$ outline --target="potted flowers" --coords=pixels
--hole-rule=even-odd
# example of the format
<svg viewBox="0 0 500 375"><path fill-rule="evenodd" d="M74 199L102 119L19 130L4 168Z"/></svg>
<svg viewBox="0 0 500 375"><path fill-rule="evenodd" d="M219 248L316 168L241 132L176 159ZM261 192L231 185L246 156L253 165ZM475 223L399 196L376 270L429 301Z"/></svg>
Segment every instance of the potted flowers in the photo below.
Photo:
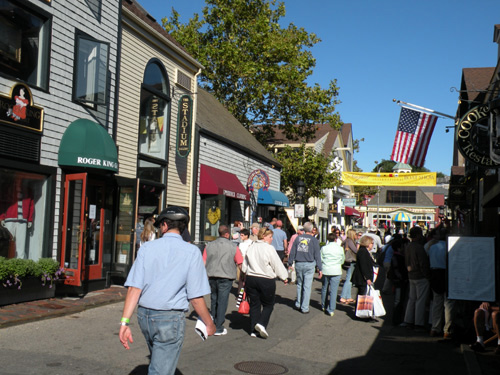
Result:
<svg viewBox="0 0 500 375"><path fill-rule="evenodd" d="M55 293L55 283L57 280L64 279L64 269L60 268L58 262L51 258L42 258L37 261L26 259L7 259L0 256L0 305L4 305L54 297Z"/></svg>

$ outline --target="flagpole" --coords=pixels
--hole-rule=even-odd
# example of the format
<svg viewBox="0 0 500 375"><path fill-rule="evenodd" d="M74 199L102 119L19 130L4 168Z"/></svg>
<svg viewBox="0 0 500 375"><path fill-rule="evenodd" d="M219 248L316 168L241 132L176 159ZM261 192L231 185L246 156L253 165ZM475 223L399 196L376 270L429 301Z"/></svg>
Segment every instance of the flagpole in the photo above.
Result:
<svg viewBox="0 0 500 375"><path fill-rule="evenodd" d="M402 103L403 104L407 105L424 110L425 111L437 114L438 115L442 116L455 120L455 117L450 115L449 115L436 111L426 108L416 105L402 101L394 99L393 98L393 102L395 102L398 104Z"/></svg>

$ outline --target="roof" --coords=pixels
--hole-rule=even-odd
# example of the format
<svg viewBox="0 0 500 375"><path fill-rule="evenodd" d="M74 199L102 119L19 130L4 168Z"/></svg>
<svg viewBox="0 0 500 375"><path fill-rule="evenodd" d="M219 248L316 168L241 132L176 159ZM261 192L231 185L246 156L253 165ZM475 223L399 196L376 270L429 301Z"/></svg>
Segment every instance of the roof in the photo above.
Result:
<svg viewBox="0 0 500 375"><path fill-rule="evenodd" d="M380 186L380 199L377 204L377 195L374 195L370 201L367 204L368 207L378 206L376 205L387 207L406 207L410 208L417 207L435 207L435 205L431 199L427 196L421 187L416 186L412 187L402 186ZM389 190L392 191L416 191L416 204L402 203L387 203L387 196L386 192Z"/></svg>
<svg viewBox="0 0 500 375"><path fill-rule="evenodd" d="M341 131L343 143L343 146L348 146L349 142L349 138L352 137L352 124L350 123L343 123L342 128L341 126Z"/></svg>
<svg viewBox="0 0 500 375"><path fill-rule="evenodd" d="M460 96L462 100L477 101L479 105L484 97L485 93L480 91L485 91L488 87L490 83L495 70L495 67L484 67L480 68L463 68L462 84Z"/></svg>
<svg viewBox="0 0 500 375"><path fill-rule="evenodd" d="M209 134L213 137L237 148L242 149L250 155L281 168L282 166L264 146L214 97L214 96L205 90L198 87L196 124L201 128L201 131Z"/></svg>
<svg viewBox="0 0 500 375"><path fill-rule="evenodd" d="M192 57L181 44L174 39L156 20L153 16L152 16L135 0L124 0L122 3L125 8L127 9L156 31L162 36L174 44L184 52L188 55Z"/></svg>
<svg viewBox="0 0 500 375"><path fill-rule="evenodd" d="M327 137L323 146L322 152L326 155L330 154L332 152L335 141L339 134L339 130L332 128L330 124L315 124L316 131L314 136L305 143L310 144L315 144L326 136ZM296 144L302 142L302 139L287 139L283 130L275 126L275 137L267 142L270 144L279 145L283 145ZM350 132L350 128L351 124L347 124L346 130L346 134L347 139ZM343 138L343 142L342 146L346 145L345 141ZM344 133L342 133L342 137L344 137Z"/></svg>

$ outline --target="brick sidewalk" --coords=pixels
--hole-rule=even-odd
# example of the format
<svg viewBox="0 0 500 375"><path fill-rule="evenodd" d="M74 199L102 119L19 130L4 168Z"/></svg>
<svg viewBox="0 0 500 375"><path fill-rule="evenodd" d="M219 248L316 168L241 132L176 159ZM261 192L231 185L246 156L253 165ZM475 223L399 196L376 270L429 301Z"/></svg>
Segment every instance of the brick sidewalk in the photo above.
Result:
<svg viewBox="0 0 500 375"><path fill-rule="evenodd" d="M124 301L127 291L126 287L120 286L112 286L109 288L91 292L82 297L67 297L46 299L4 306L0 307L0 329L4 327L16 325L38 320L47 319L75 313L91 308L108 304Z"/></svg>

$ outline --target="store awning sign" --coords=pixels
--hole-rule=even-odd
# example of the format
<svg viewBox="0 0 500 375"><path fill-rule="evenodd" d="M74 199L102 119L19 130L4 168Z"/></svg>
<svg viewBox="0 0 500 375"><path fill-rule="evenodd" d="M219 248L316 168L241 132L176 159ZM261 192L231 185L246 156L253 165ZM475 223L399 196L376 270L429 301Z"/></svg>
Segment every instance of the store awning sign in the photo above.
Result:
<svg viewBox="0 0 500 375"><path fill-rule="evenodd" d="M186 157L189 155L191 147L191 133L192 125L193 103L191 97L188 95L183 95L179 100L178 107L179 115L178 113L177 134L177 154L181 157Z"/></svg>
<svg viewBox="0 0 500 375"><path fill-rule="evenodd" d="M79 119L72 122L68 127L62 137L59 149L58 158L58 164L61 166L68 166L86 168L91 168L108 170L114 172L118 172L118 158L116 145L104 127L90 120L84 119Z"/></svg>
<svg viewBox="0 0 500 375"><path fill-rule="evenodd" d="M23 84L17 84L12 87L9 95L0 95L0 123L6 124L17 127L26 129L40 133L42 132L43 116L43 108L33 105L33 97L29 88L29 87Z"/></svg>

